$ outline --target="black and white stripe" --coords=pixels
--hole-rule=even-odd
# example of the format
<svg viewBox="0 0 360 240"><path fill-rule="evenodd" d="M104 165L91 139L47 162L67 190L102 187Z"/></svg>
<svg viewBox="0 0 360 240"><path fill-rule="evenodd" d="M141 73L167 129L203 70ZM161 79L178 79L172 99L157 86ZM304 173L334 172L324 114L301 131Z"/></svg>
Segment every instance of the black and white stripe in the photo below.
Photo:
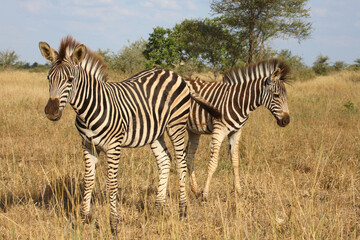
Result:
<svg viewBox="0 0 360 240"><path fill-rule="evenodd" d="M207 113L202 107L192 101L191 106L188 123L189 136L188 147L188 168L191 178L191 189L196 195L200 194L197 184L194 169L193 162L199 139L201 134L212 134L211 147L211 155L208 170L208 175L203 193L203 199L206 201L212 176L217 167L218 161L218 156L221 144L226 136L229 138L231 157L234 170L234 184L237 191L240 192L240 182L238 170L239 161L238 158L238 146L241 133L241 128L247 120L251 111L262 105L269 109L276 119L279 126L285 127L290 121L285 84L288 74L289 68L284 62L277 59L272 59L254 64L247 67L232 69L225 73L222 82L209 82L198 79L186 79L187 84L212 104L216 108L220 110L222 114L222 118L215 118Z"/></svg>
<svg viewBox="0 0 360 240"><path fill-rule="evenodd" d="M185 179L187 171L184 147L184 139L190 106L190 98L194 98L205 107L207 103L197 96L190 95L190 89L182 78L172 71L157 69L145 70L128 79L121 82L106 82L105 66L99 56L86 49L84 45L77 43L72 37L68 37L62 41L59 53L43 42L39 44L42 55L53 63L48 75L50 90L50 97L44 112L51 121L60 119L62 111L68 102L76 112L76 126L82 138L85 161L85 188L82 209L83 221L89 216L92 190L94 186L95 168L100 150L106 153L108 165L107 188L110 199L112 229L115 229L118 217L116 206L118 185L117 180L117 175L120 158L120 149L124 147L138 147L150 144L156 158L159 170L159 184L156 199L156 206L160 206L165 200L170 166L170 162L164 140L164 132L167 131L175 150L177 170L179 174L180 192L180 215L186 214L186 204Z"/></svg>

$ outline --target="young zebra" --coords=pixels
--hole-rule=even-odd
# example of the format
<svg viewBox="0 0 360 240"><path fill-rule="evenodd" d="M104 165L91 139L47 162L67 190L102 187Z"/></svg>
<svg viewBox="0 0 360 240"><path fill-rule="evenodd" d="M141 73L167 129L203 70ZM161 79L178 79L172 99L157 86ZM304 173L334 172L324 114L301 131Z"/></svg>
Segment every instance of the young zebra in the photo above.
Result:
<svg viewBox="0 0 360 240"><path fill-rule="evenodd" d="M62 40L59 53L44 42L39 43L40 50L43 56L53 64L48 74L49 86L49 99L44 111L48 119L58 121L65 106L69 103L76 112L76 120L75 124L82 138L83 151L85 160L84 195L81 211L83 221L87 221L90 213L91 196L95 178L95 170L99 152L104 151L107 157L108 168L107 179L107 189L110 199L111 217L110 221L113 232L116 228L118 219L117 208L117 175L120 158L120 148L125 147L138 147L150 144L156 159L159 171L159 179L158 192L156 198L156 206L158 207L165 202L170 163L164 139L164 131L166 130L174 146L176 158L176 165L179 176L180 192L180 216L185 215L187 202L185 189L186 165L184 146L184 138L190 106L190 97L215 114L218 113L196 94L190 95L190 90L183 79L172 71L157 69L146 70L122 82L107 82L105 72L106 68L101 57L86 49L85 45L79 43L69 36Z"/></svg>
<svg viewBox="0 0 360 240"><path fill-rule="evenodd" d="M221 144L226 136L228 136L230 147L230 151L234 174L234 186L237 192L241 192L240 182L238 168L239 163L238 154L239 141L241 133L241 128L247 120L251 111L262 105L269 109L277 121L279 126L284 127L290 122L286 90L284 84L287 80L288 73L290 69L284 62L276 59L272 59L254 64L247 67L230 69L225 75L222 82L209 82L198 79L194 80L190 79L184 79L196 91L222 112L222 119L216 119L203 110L199 105L192 101L188 124L189 135L188 146L188 169L190 176L191 190L198 196L200 195L195 175L193 163L194 155L197 149L199 140L201 134L212 134L211 145L211 152L210 161L208 167L208 175L203 192L203 200L207 201L211 179L218 165L218 156Z"/></svg>

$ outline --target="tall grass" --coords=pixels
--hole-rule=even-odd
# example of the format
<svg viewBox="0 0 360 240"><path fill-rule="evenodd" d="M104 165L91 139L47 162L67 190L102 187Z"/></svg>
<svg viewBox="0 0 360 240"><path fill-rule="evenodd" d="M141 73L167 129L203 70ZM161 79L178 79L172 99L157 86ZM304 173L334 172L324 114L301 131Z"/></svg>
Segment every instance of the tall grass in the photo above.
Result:
<svg viewBox="0 0 360 240"><path fill-rule="evenodd" d="M154 205L158 176L155 160L148 146L138 149L123 149L119 173L119 199L118 208L121 216L118 239L342 239L358 239L360 235L360 111L360 72L342 72L335 75L321 77L305 82L296 82L287 87L291 117L291 122L287 128L279 128L271 115L264 107L253 112L244 128L240 148L241 162L240 169L243 194L239 196L234 193L232 183L232 168L229 160L228 143L224 143L221 150L219 167L213 179L208 203L204 204L193 196L188 186L188 219L178 220L178 184L177 173L173 170L170 175L169 192L164 214L160 214L154 210ZM105 190L106 168L106 158L101 154L97 170L96 184L92 206L93 223L83 225L79 218L83 172L83 160L80 137L74 126L75 115L70 106L66 108L60 121L55 123L46 119L43 112L48 96L48 86L45 73L31 73L23 71L0 71L0 239L111 239L109 220L110 212ZM196 157L195 166L200 183L205 183L210 137L202 136Z"/></svg>

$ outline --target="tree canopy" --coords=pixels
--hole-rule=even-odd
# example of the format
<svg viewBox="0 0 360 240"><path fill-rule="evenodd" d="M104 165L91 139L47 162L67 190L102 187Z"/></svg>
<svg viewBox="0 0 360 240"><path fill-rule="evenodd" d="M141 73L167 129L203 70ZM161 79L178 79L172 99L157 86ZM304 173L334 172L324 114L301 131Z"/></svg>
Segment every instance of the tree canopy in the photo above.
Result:
<svg viewBox="0 0 360 240"><path fill-rule="evenodd" d="M211 4L211 9L213 13L219 15L221 20L236 37L241 42L246 41L247 63L255 62L257 55L261 55L264 50L265 44L269 39L276 38L286 38L293 37L300 41L309 37L312 29L312 24L305 20L311 16L306 6L307 0L213 0Z"/></svg>
<svg viewBox="0 0 360 240"><path fill-rule="evenodd" d="M19 57L15 52L14 50L6 50L4 51L0 51L0 66L5 69L6 68L8 68L14 65L19 58Z"/></svg>
<svg viewBox="0 0 360 240"><path fill-rule="evenodd" d="M181 23L176 25L173 29L165 29L161 27L156 27L149 37L144 54L148 60L147 67L155 65L165 67L177 65L184 61L198 61L210 67L215 72L247 62L247 64L266 57L269 52L266 46L269 40L276 38L295 38L300 41L309 37L312 29L312 24L306 20L310 16L309 11L306 7L307 0L213 0L211 4L211 9L213 13L218 15L211 19L197 19L185 20Z"/></svg>
<svg viewBox="0 0 360 240"><path fill-rule="evenodd" d="M195 59L211 67L211 69L215 72L234 66L241 57L242 51L238 50L242 48L240 43L236 46L236 41L227 29L222 26L221 22L217 21L217 19L212 19L204 18L206 19L185 20L181 23L176 25L174 28L176 39L182 52L183 60Z"/></svg>
<svg viewBox="0 0 360 240"><path fill-rule="evenodd" d="M179 46L177 42L171 29L167 29L160 27L156 27L150 35L147 42L145 50L142 52L148 61L146 65L148 67L158 66L165 67L173 66L175 64L179 63L181 58L181 51Z"/></svg>

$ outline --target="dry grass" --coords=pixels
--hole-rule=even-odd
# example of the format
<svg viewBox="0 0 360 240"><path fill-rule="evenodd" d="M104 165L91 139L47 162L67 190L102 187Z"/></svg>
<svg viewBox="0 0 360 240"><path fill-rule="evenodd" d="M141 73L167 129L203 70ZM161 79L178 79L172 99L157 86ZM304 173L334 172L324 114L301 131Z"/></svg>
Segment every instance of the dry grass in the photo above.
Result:
<svg viewBox="0 0 360 240"><path fill-rule="evenodd" d="M241 150L241 182L244 190L241 196L234 195L232 184L232 169L229 159L227 141L222 148L218 170L214 176L208 203L204 205L188 190L189 207L187 221L179 221L178 216L177 171L171 172L166 211L162 216L154 211L154 202L157 185L157 168L149 146L139 149L124 149L119 172L119 209L122 216L119 228L118 239L341 239L358 239L360 235L360 115L360 72L342 72L342 73L288 86L289 106L291 113L291 124L285 128L279 128L268 111L262 108L253 113L243 131ZM74 126L74 113L70 106L66 109L60 122L51 122L44 117L43 109L48 99L46 74L23 72L0 72L0 239L111 239L109 224L109 207L106 200L105 187L106 162L102 154L100 159L92 208L95 221L91 224L84 225L79 222L79 208L83 171L83 161L80 138ZM210 136L202 136L196 162L195 162L199 183L205 183Z"/></svg>

